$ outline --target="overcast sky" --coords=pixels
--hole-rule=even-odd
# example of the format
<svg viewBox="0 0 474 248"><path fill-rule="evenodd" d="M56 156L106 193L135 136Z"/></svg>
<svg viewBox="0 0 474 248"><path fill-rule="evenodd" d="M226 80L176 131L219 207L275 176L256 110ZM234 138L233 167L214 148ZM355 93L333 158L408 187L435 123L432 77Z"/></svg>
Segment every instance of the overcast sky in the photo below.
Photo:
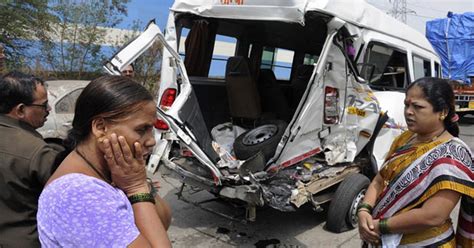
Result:
<svg viewBox="0 0 474 248"><path fill-rule="evenodd" d="M425 32L425 25L426 21L431 20L438 18L446 18L448 11L451 11L458 14L466 12L474 12L474 0L407 0L407 8L410 10L415 11L407 14L407 24L413 27L424 34ZM378 8L386 12L388 12L392 7L392 3L388 0L365 0L368 2Z"/></svg>

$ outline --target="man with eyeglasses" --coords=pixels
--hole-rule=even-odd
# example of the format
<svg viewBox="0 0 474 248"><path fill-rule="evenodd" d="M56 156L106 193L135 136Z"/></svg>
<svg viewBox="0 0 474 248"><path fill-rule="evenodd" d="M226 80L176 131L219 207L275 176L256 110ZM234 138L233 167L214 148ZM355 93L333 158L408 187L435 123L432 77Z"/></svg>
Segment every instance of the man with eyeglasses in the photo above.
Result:
<svg viewBox="0 0 474 248"><path fill-rule="evenodd" d="M37 204L39 196L45 184L56 168L55 160L60 151L48 146L36 129L43 126L51 109L48 103L46 86L41 79L18 72L11 72L0 78L0 211L0 247L40 247L37 231L36 222Z"/></svg>

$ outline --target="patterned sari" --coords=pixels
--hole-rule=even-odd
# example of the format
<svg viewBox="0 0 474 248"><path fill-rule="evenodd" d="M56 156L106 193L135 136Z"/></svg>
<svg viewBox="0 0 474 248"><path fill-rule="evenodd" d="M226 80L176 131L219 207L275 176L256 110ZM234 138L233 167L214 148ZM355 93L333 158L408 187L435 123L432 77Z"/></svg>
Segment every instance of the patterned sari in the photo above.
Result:
<svg viewBox="0 0 474 248"><path fill-rule="evenodd" d="M382 236L383 246L392 247L398 246L413 247L474 247L474 204L473 200L474 194L474 169L472 153L466 144L457 138L447 139L412 145L407 145L414 134L408 131L398 137L393 143L388 156L380 173L384 180L385 188L378 198L373 214L374 218L387 218L422 206L425 201L440 190L454 190L462 195L456 236L450 219L440 226L421 231L413 234L391 234Z"/></svg>

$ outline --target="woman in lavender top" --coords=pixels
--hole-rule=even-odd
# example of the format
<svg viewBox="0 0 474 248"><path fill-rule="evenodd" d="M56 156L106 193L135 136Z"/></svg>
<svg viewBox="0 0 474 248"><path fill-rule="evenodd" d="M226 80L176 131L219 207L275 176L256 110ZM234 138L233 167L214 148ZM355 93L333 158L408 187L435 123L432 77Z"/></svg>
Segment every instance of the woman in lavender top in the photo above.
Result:
<svg viewBox="0 0 474 248"><path fill-rule="evenodd" d="M160 197L154 198L146 181L145 160L155 144L153 133L153 125L156 119L155 105L152 97L146 89L129 78L120 76L103 76L93 81L86 87L77 100L72 129L69 133L66 143L72 150L49 180L39 199L39 207L37 216L40 241L43 247L170 247L170 242L166 232L171 217L169 207Z"/></svg>

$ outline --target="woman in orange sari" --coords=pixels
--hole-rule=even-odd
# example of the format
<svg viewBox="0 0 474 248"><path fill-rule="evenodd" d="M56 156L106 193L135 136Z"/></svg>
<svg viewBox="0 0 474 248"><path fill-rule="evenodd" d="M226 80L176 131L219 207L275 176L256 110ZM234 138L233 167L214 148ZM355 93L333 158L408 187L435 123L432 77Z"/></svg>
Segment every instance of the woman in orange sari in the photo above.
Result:
<svg viewBox="0 0 474 248"><path fill-rule="evenodd" d="M454 94L447 80L432 78L422 78L411 84L407 90L405 102L405 114L408 130L399 136L393 143L382 168L370 184L362 204L358 208L360 238L367 243L378 246L393 247L474 247L473 203L474 191L474 169L472 153L467 145L457 137L459 133L454 105ZM461 204L456 235L449 215L461 198Z"/></svg>

